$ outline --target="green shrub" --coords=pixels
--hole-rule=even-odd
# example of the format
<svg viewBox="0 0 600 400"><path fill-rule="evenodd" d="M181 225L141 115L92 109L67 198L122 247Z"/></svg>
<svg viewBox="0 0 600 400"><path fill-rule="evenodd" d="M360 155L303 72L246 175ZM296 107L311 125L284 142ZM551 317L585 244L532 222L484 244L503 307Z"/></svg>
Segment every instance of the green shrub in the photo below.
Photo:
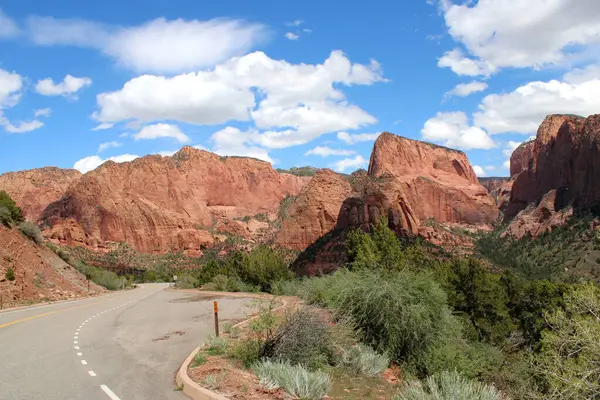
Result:
<svg viewBox="0 0 600 400"><path fill-rule="evenodd" d="M80 272L93 282L110 290L117 290L121 288L123 283L123 278L121 278L116 274L114 272L103 269L104 268L90 266L79 260L75 261L72 261L72 265Z"/></svg>
<svg viewBox="0 0 600 400"><path fill-rule="evenodd" d="M8 210L8 214L5 210L0 213L0 222L8 226L15 224L18 224L24 221L21 209L20 209L6 191L0 191L0 208Z"/></svg>
<svg viewBox="0 0 600 400"><path fill-rule="evenodd" d="M248 339L235 342L229 347L227 351L227 355L231 358L239 361L243 363L244 367L249 368L256 362L260 359L261 341L257 339Z"/></svg>
<svg viewBox="0 0 600 400"><path fill-rule="evenodd" d="M312 372L299 365L294 366L287 362L265 360L254 364L251 369L259 378L261 385L270 390L280 388L296 398L315 400L322 399L331 388L331 380L327 374L323 372Z"/></svg>
<svg viewBox="0 0 600 400"><path fill-rule="evenodd" d="M389 271L399 270L403 268L404 264L404 256L401 244L394 231L389 228L387 217L383 216L371 227L371 235L359 229L349 233L346 242L346 246L351 268L356 270L361 269L381 269Z"/></svg>
<svg viewBox="0 0 600 400"><path fill-rule="evenodd" d="M228 343L227 340L221 337L218 337L213 334L210 334L205 341L207 348L207 352L212 355L220 355L225 354L228 347Z"/></svg>
<svg viewBox="0 0 600 400"><path fill-rule="evenodd" d="M315 277L303 280L297 291L297 295L309 304L325 307L333 307L336 300L338 289L341 287L338 281L340 281L345 275L346 271L339 271L333 274L320 277Z"/></svg>
<svg viewBox="0 0 600 400"><path fill-rule="evenodd" d="M197 283L197 279L192 276L188 274L180 274L176 276L178 278L176 282L175 286L180 289L191 289L196 287Z"/></svg>
<svg viewBox="0 0 600 400"><path fill-rule="evenodd" d="M198 351L194 357L192 361L191 366L193 368L203 365L206 361L206 357L204 353L201 352L203 351Z"/></svg>
<svg viewBox="0 0 600 400"><path fill-rule="evenodd" d="M5 275L6 279L10 281L14 281L15 279L15 275L14 270L10 267L9 267L6 272Z"/></svg>
<svg viewBox="0 0 600 400"><path fill-rule="evenodd" d="M504 400L509 400L504 396L494 386L484 384L474 380L466 379L456 372L444 372L428 377L425 383L418 381L410 381L400 390L399 394L393 397L393 400Z"/></svg>
<svg viewBox="0 0 600 400"><path fill-rule="evenodd" d="M360 330L365 343L382 353L386 353L396 362L416 365L420 364L429 347L440 341L460 334L458 322L451 315L446 303L446 295L437 283L427 274L416 274L408 271L404 271L391 275L381 275L368 271L343 274L332 290L338 292L334 301L337 316L352 320Z"/></svg>
<svg viewBox="0 0 600 400"><path fill-rule="evenodd" d="M261 245L255 249L249 254L243 255L233 262L232 268L243 282L259 287L261 291L270 292L272 283L280 280L293 279L293 274L288 267L281 252L276 251L267 246Z"/></svg>
<svg viewBox="0 0 600 400"><path fill-rule="evenodd" d="M304 281L297 279L292 280L280 280L272 284L272 292L274 295L285 296L297 296L302 285Z"/></svg>
<svg viewBox="0 0 600 400"><path fill-rule="evenodd" d="M62 249L58 248L60 249L57 249L56 254L64 261L68 263L70 260L70 254L66 251Z"/></svg>
<svg viewBox="0 0 600 400"><path fill-rule="evenodd" d="M287 314L284 320L277 328L274 334L266 340L261 350L261 359L270 359L287 361L294 365L299 364L311 369L315 369L327 364L332 357L333 353L329 328L328 326L317 313L307 308L302 308L291 314Z"/></svg>
<svg viewBox="0 0 600 400"><path fill-rule="evenodd" d="M41 244L43 240L42 237L41 232L38 226L31 222L27 221L20 223L19 228L22 233L37 244Z"/></svg>
<svg viewBox="0 0 600 400"><path fill-rule="evenodd" d="M227 371L223 371L218 375L209 375L200 380L200 385L207 388L211 390L216 390L220 388L222 382L225 378L227 373Z"/></svg>
<svg viewBox="0 0 600 400"><path fill-rule="evenodd" d="M370 377L377 376L383 372L388 367L390 360L386 355L381 355L377 353L372 349L362 344L358 344L347 350L343 350L342 356L339 363L356 375L362 375Z"/></svg>

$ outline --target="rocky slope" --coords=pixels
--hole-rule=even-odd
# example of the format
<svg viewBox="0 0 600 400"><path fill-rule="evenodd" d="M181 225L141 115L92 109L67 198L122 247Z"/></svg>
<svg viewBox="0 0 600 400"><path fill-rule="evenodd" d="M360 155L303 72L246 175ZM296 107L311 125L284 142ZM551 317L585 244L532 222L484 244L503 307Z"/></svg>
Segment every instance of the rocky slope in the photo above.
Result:
<svg viewBox="0 0 600 400"><path fill-rule="evenodd" d="M47 206L51 203L60 199L71 184L82 176L79 171L72 169L63 169L52 167L47 167L38 169L27 170L16 172L11 172L0 175L0 189L6 191L22 210L25 218L34 221L39 220Z"/></svg>
<svg viewBox="0 0 600 400"><path fill-rule="evenodd" d="M25 237L16 229L10 230L0 225L0 292L4 308L21 304L42 301L68 299L87 295L87 282L85 277L71 266L58 257L55 253L43 246L36 245L29 239ZM90 282L90 294L102 293L106 290ZM9 267L14 273L14 280L10 280L6 277Z"/></svg>
<svg viewBox="0 0 600 400"><path fill-rule="evenodd" d="M529 156L528 161L515 164L527 166L520 171L515 166L511 196L506 212L507 219L514 218L507 230L507 234L520 237L528 233L536 235L560 223L572 212L571 207L582 210L589 209L596 209L600 203L600 115L593 115L587 118L569 115L549 115L539 127L535 140L526 146L522 152Z"/></svg>
<svg viewBox="0 0 600 400"><path fill-rule="evenodd" d="M199 254L203 248L213 243L215 225L230 225L221 220L231 221L232 227L222 227L223 231L231 228L234 234L241 234L245 228L240 222L233 220L258 214L277 212L281 200L290 195L297 195L304 185L306 179L287 174L277 173L268 163L250 158L224 157L190 147L185 147L171 157L148 156L126 163L108 162L83 176L69 187L61 199L49 205L43 214L44 234L52 239L71 245L80 244L96 249L101 249L111 242L127 242L139 251L150 253L183 250L190 254Z"/></svg>
<svg viewBox="0 0 600 400"><path fill-rule="evenodd" d="M512 182L510 178L500 177L486 177L484 178L479 178L479 181L482 186L484 186L490 195L495 201L499 209L503 211L510 198L510 194L512 187Z"/></svg>

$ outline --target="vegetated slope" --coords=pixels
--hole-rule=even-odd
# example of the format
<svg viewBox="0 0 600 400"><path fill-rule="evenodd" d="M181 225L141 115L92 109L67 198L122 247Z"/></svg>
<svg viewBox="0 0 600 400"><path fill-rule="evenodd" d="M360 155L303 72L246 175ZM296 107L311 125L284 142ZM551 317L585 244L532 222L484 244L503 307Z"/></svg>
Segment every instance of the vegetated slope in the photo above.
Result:
<svg viewBox="0 0 600 400"><path fill-rule="evenodd" d="M69 188L62 198L48 206L43 216L44 234L52 239L71 245L84 245L94 249L105 249L115 242L125 242L141 252L156 253L183 250L190 254L197 254L215 242L214 232L219 231L243 237L251 228L241 219L259 214L277 213L281 200L290 195L297 195L307 179L287 174L277 173L269 163L254 159L238 157L220 157L215 154L185 146L172 157L148 156L126 163L108 162L83 176Z"/></svg>
<svg viewBox="0 0 600 400"><path fill-rule="evenodd" d="M43 245L38 245L15 229L8 229L0 225L0 291L2 295L3 307L13 306L47 300L57 300L74 298L88 295L86 277L61 259L53 252ZM96 294L106 290L90 282L90 294Z"/></svg>
<svg viewBox="0 0 600 400"><path fill-rule="evenodd" d="M511 158L511 171L514 175L510 200L505 212L507 220L514 218L506 230L507 234L517 237L521 237L527 234L538 235L553 227L564 223L573 211L590 210L597 210L600 203L600 115L593 115L586 118L569 115L549 115L543 122L538 129L535 141L523 147L521 160L512 165L516 155ZM521 164L522 171L517 168Z"/></svg>
<svg viewBox="0 0 600 400"><path fill-rule="evenodd" d="M54 167L46 167L44 168L5 173L0 175L0 190L6 191L22 210L25 218L32 221L37 221L42 215L46 207L51 203L61 198L64 194L69 186L83 175L78 171L73 169L62 169Z"/></svg>
<svg viewBox="0 0 600 400"><path fill-rule="evenodd" d="M582 279L591 279L600 283L600 225L592 215L572 216L563 226L558 226L535 237L528 235L518 238L502 235L503 227L500 227L493 232L482 236L477 242L476 248L478 253L495 265L504 269L509 269L531 279L548 279L569 282L576 282Z"/></svg>

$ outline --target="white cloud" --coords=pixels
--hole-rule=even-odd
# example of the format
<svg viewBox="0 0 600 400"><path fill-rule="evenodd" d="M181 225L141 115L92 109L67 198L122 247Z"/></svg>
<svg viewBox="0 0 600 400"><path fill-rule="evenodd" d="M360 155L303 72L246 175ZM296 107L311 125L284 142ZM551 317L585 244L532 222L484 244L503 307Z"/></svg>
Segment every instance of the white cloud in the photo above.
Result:
<svg viewBox="0 0 600 400"><path fill-rule="evenodd" d="M325 146L318 146L310 150L305 153L305 156L314 155L323 157L334 156L346 156L351 155L357 153L353 150L339 149L335 149Z"/></svg>
<svg viewBox="0 0 600 400"><path fill-rule="evenodd" d="M313 31L312 29L308 28L303 28L302 31L306 33L312 33Z"/></svg>
<svg viewBox="0 0 600 400"><path fill-rule="evenodd" d="M34 118L41 117L47 117L51 115L51 109L49 108L43 108L45 109L41 109L35 110L34 114Z"/></svg>
<svg viewBox="0 0 600 400"><path fill-rule="evenodd" d="M476 175L476 176L481 177L485 177L486 175L485 171L484 170L481 166L475 165L473 165L473 169Z"/></svg>
<svg viewBox="0 0 600 400"><path fill-rule="evenodd" d="M554 80L546 82L537 81L528 83L510 93L487 95L479 106L479 111L474 114L474 124L487 130L489 134L512 133L532 134L536 132L539 125L548 114L575 114L586 116L596 113L600 110L600 79L576 83L571 83Z"/></svg>
<svg viewBox="0 0 600 400"><path fill-rule="evenodd" d="M475 149L489 149L494 148L495 144L485 131L478 127L469 125L468 118L466 114L462 112L451 112L447 113L438 113L437 116L426 121L421 133L424 139L443 144L448 147L459 148L464 150Z"/></svg>
<svg viewBox="0 0 600 400"><path fill-rule="evenodd" d="M504 169L508 169L509 171L510 167L510 159L504 161L503 166Z"/></svg>
<svg viewBox="0 0 600 400"><path fill-rule="evenodd" d="M253 120L256 127L267 131L254 136L256 143L268 148L281 148L305 143L325 133L348 129L357 129L376 122L375 118L360 108L347 102L343 93L335 85L369 85L384 80L379 63L373 60L368 65L352 64L341 51L333 51L324 63L315 65L291 64L285 61L273 60L260 51L232 59L210 70L170 77L146 75L129 80L120 91L99 94L97 99L100 110L93 115L99 122L110 123L135 120L147 122L165 120L171 120L201 125L211 125L222 124L232 120L245 121Z"/></svg>
<svg viewBox="0 0 600 400"><path fill-rule="evenodd" d="M486 83L478 81L473 81L466 84L458 84L455 88L450 91L446 93L446 97L457 96L462 97L466 97L473 93L480 92L485 90L489 87Z"/></svg>
<svg viewBox="0 0 600 400"><path fill-rule="evenodd" d="M90 86L93 81L87 77L78 78L67 74L62 82L56 83L50 78L43 79L38 81L35 88L36 92L45 96L67 96L72 95L81 89Z"/></svg>
<svg viewBox="0 0 600 400"><path fill-rule="evenodd" d="M171 151L159 151L161 152L157 153L163 157L169 157L174 155L178 150L175 150Z"/></svg>
<svg viewBox="0 0 600 400"><path fill-rule="evenodd" d="M377 139L381 133L370 133L354 134L350 134L346 132L338 132L337 137L340 140L350 145L355 143L369 141L373 141Z"/></svg>
<svg viewBox="0 0 600 400"><path fill-rule="evenodd" d="M251 131L247 132L242 132L237 128L231 127L227 127L217 132L216 132L211 136L210 140L214 145L212 150L213 152L222 156L242 156L260 159L274 164L276 162L268 155L268 151L253 144L253 137L256 137L256 133Z"/></svg>
<svg viewBox="0 0 600 400"><path fill-rule="evenodd" d="M301 37L297 34L295 34L291 32L287 32L285 35L286 38L290 40L297 40Z"/></svg>
<svg viewBox="0 0 600 400"><path fill-rule="evenodd" d="M106 142L99 145L98 149L98 153L110 148L116 148L122 146L122 143L116 141L112 141L110 142Z"/></svg>
<svg viewBox="0 0 600 400"><path fill-rule="evenodd" d="M92 129L93 131L104 130L112 128L114 125L114 123L102 123Z"/></svg>
<svg viewBox="0 0 600 400"><path fill-rule="evenodd" d="M23 85L23 78L19 74L13 73L0 69L0 109L4 107L11 107L15 105L19 102L21 94L21 89Z"/></svg>
<svg viewBox="0 0 600 400"><path fill-rule="evenodd" d="M144 140L162 138L172 138L181 143L186 143L190 141L190 138L181 131L178 126L169 124L161 123L157 123L159 124L149 125L144 127L137 133L133 135L135 140Z"/></svg>
<svg viewBox="0 0 600 400"><path fill-rule="evenodd" d="M488 63L479 60L475 60L464 56L464 55L460 49L457 48L447 52L438 60L438 67L448 67L455 73L458 75L471 76L489 76L493 71L493 67Z"/></svg>
<svg viewBox="0 0 600 400"><path fill-rule="evenodd" d="M288 26L292 26L297 27L303 24L304 21L299 19L296 20L288 23L287 24Z"/></svg>
<svg viewBox="0 0 600 400"><path fill-rule="evenodd" d="M214 19L206 21L177 19L168 21L164 18L158 18L138 26L124 27L104 25L92 21L80 20L57 19L50 17L31 17L28 21L28 27L32 41L40 45L70 45L97 49L112 57L121 65L139 72L174 73L195 70L199 68L212 66L233 56L244 54L264 40L267 34L264 25L251 23L242 20Z"/></svg>
<svg viewBox="0 0 600 400"><path fill-rule="evenodd" d="M6 131L10 133L24 133L32 131L40 128L44 126L44 123L38 120L34 120L30 121L20 122L15 125L12 123L5 117L0 113L0 126L3 126Z"/></svg>
<svg viewBox="0 0 600 400"><path fill-rule="evenodd" d="M578 50L600 43L600 10L597 0L480 0L476 2L469 1L458 5L449 0L442 0L441 4L447 26L452 37L466 47L472 55L498 68L507 67L537 67L562 64L566 61Z"/></svg>
<svg viewBox="0 0 600 400"><path fill-rule="evenodd" d="M508 157L510 157L514 151L515 150L522 144L522 142L510 141L508 141L505 146L505 149L503 150L503 154Z"/></svg>
<svg viewBox="0 0 600 400"><path fill-rule="evenodd" d="M11 38L17 36L20 32L20 31L16 23L9 17L0 9L0 38Z"/></svg>
<svg viewBox="0 0 600 400"><path fill-rule="evenodd" d="M73 168L78 170L82 173L86 173L97 168L102 164L107 161L113 161L118 163L132 161L140 156L129 154L124 154L118 156L107 158L109 159L103 159L97 155L86 157L82 159L77 161L73 166Z"/></svg>
<svg viewBox="0 0 600 400"><path fill-rule="evenodd" d="M574 84L579 84L594 80L600 80L600 64L593 64L582 68L575 69L567 73L563 76L563 80L567 83Z"/></svg>
<svg viewBox="0 0 600 400"><path fill-rule="evenodd" d="M483 167L485 171L493 171L497 170L497 167L492 165L488 165L488 166Z"/></svg>
<svg viewBox="0 0 600 400"><path fill-rule="evenodd" d="M349 158L344 159L337 161L331 165L334 169L339 172L343 172L347 170L352 169L364 168L368 163L366 159L360 155L356 155L355 157Z"/></svg>

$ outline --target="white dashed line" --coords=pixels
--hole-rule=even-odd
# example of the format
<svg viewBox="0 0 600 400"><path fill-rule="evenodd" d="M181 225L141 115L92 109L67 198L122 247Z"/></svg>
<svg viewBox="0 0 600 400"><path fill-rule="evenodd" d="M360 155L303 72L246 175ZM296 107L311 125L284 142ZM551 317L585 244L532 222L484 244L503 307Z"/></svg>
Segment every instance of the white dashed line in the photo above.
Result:
<svg viewBox="0 0 600 400"><path fill-rule="evenodd" d="M105 385L100 385L101 389L108 395L111 400L122 400L113 392Z"/></svg>
<svg viewBox="0 0 600 400"><path fill-rule="evenodd" d="M82 356L82 354L83 353L79 352L78 351L77 356Z"/></svg>
<svg viewBox="0 0 600 400"><path fill-rule="evenodd" d="M78 346L74 346L75 351L76 350L79 350L81 348Z"/></svg>
<svg viewBox="0 0 600 400"><path fill-rule="evenodd" d="M88 371L89 375L93 377L97 376L95 372L93 371Z"/></svg>
<svg viewBox="0 0 600 400"><path fill-rule="evenodd" d="M78 341L74 341L74 344L78 344Z"/></svg>
<svg viewBox="0 0 600 400"><path fill-rule="evenodd" d="M81 360L81 362L83 365L87 365L87 361L85 360Z"/></svg>

